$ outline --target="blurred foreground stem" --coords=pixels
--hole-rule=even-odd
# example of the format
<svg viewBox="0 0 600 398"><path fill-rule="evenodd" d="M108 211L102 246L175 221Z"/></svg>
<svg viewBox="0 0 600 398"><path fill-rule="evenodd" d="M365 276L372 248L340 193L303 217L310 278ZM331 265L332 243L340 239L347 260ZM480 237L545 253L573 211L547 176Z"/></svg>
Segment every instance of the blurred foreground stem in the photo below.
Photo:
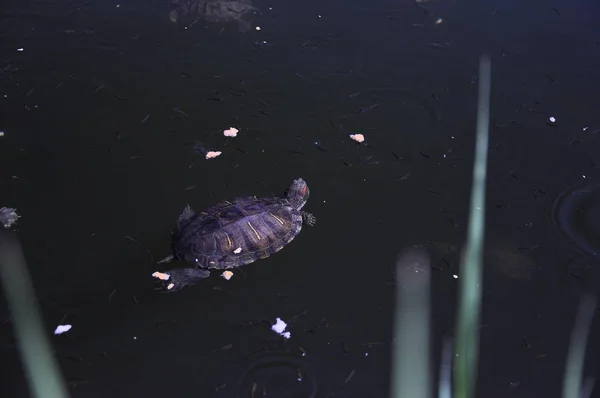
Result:
<svg viewBox="0 0 600 398"><path fill-rule="evenodd" d="M480 59L476 143L467 242L460 264L460 293L457 320L458 325L455 348L454 364L454 398L472 398L476 387L479 343L479 328L481 305L481 282L485 219L485 196L489 125L490 94L491 88L491 63L488 55L482 55Z"/></svg>
<svg viewBox="0 0 600 398"><path fill-rule="evenodd" d="M587 339L592 321L593 316L596 309L596 297L588 295L583 297L581 300L572 332L571 337L563 383L563 398L584 398L590 395L593 388L593 383L589 388L587 395L582 387L582 380Z"/></svg>
<svg viewBox="0 0 600 398"><path fill-rule="evenodd" d="M26 263L19 240L14 232L3 228L0 223L0 275L4 290L12 317L19 348L33 396L37 398L68 398L68 393L60 372L45 331Z"/></svg>

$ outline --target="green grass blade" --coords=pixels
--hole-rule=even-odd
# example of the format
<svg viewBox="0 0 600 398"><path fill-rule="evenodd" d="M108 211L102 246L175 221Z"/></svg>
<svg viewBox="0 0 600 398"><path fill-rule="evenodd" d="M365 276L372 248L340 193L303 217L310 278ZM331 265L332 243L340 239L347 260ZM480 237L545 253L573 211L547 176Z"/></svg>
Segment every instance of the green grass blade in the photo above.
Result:
<svg viewBox="0 0 600 398"><path fill-rule="evenodd" d="M392 374L392 396L399 398L407 397L416 398L430 398L432 385L430 373L430 267L428 255L419 251L410 251L399 256L396 267L396 275L397 279L396 288L395 329L396 340L394 346L394 358Z"/></svg>
<svg viewBox="0 0 600 398"><path fill-rule="evenodd" d="M69 396L67 389L61 375L45 331L26 263L18 237L11 231L4 229L0 224L0 275L15 328L15 333L32 392L35 398L65 398Z"/></svg>
<svg viewBox="0 0 600 398"><path fill-rule="evenodd" d="M491 88L491 61L487 55L483 55L480 60L479 71L479 85L477 119L476 146L474 165L468 230L467 243L460 263L460 291L457 321L458 326L455 346L454 371L454 398L473 398L477 377L479 338L478 331L481 307L481 281L485 218L485 196L489 131L490 96Z"/></svg>
<svg viewBox="0 0 600 398"><path fill-rule="evenodd" d="M584 364L586 343L593 316L596 308L596 298L593 296L584 296L581 300L572 332L571 337L563 383L563 398L580 398L585 394L582 385L582 377Z"/></svg>

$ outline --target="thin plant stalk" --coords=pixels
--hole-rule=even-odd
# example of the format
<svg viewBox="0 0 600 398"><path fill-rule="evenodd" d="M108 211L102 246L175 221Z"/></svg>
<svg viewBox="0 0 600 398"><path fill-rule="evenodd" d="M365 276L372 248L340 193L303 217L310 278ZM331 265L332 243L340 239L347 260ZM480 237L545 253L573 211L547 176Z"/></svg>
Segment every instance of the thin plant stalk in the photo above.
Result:
<svg viewBox="0 0 600 398"><path fill-rule="evenodd" d="M16 234L0 225L0 277L14 324L16 337L25 369L33 396L37 398L67 398L69 394L56 361L53 355L36 300L34 290L20 243Z"/></svg>
<svg viewBox="0 0 600 398"><path fill-rule="evenodd" d="M395 330L394 359L392 369L392 397L427 398L431 397L432 382L430 372L430 260L426 253L416 250L412 250L399 256L396 267L397 284L396 289Z"/></svg>
<svg viewBox="0 0 600 398"><path fill-rule="evenodd" d="M586 343L593 316L596 308L596 300L595 296L585 296L581 299L572 333L565 371L563 385L563 398L579 398L591 393L591 389L593 389L593 384L585 389L582 388L582 377L584 364ZM589 393L584 391L589 389Z"/></svg>
<svg viewBox="0 0 600 398"><path fill-rule="evenodd" d="M480 320L481 304L482 262L485 225L485 196L489 131L490 96L491 88L491 62L488 55L481 55L479 69L479 78L476 143L468 231L467 242L461 260L459 277L460 279L459 306L457 316L457 331L454 362L454 398L472 398L476 387L479 345L479 334L478 329Z"/></svg>

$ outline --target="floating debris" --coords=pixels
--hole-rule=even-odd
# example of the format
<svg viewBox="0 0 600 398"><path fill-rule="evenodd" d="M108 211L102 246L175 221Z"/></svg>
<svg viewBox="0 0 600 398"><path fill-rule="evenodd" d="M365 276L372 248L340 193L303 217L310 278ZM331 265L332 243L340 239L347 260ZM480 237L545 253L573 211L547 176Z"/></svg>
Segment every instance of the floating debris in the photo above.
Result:
<svg viewBox="0 0 600 398"><path fill-rule="evenodd" d="M158 272L154 272L152 275L152 276L161 280L169 280L170 276L169 274Z"/></svg>
<svg viewBox="0 0 600 398"><path fill-rule="evenodd" d="M4 207L0 208L0 224L1 224L6 228L10 228L17 220L17 219L21 217L16 213L16 209Z"/></svg>
<svg viewBox="0 0 600 398"><path fill-rule="evenodd" d="M439 42L434 42L429 44L429 48L430 47L438 49L443 49L448 48L451 44L451 42L449 41L441 41Z"/></svg>
<svg viewBox="0 0 600 398"><path fill-rule="evenodd" d="M170 283L167 287L168 290L170 290L175 286L174 283Z"/></svg>
<svg viewBox="0 0 600 398"><path fill-rule="evenodd" d="M183 116L188 117L189 115L185 112L179 108L172 108L173 111L178 113L182 115Z"/></svg>
<svg viewBox="0 0 600 398"><path fill-rule="evenodd" d="M229 137L236 137L239 130L233 127L230 127L230 128L223 131L224 136Z"/></svg>
<svg viewBox="0 0 600 398"><path fill-rule="evenodd" d="M360 114L368 112L378 107L380 105L376 103L375 103L363 108L362 108L356 112L356 113Z"/></svg>
<svg viewBox="0 0 600 398"><path fill-rule="evenodd" d="M169 14L169 20L174 23L181 22L187 24L186 29L194 25L201 18L207 21L215 23L226 23L232 21L237 23L240 32L244 32L250 30L252 26L250 22L251 16L260 11L251 4L251 0L171 0L175 7Z"/></svg>
<svg viewBox="0 0 600 398"><path fill-rule="evenodd" d="M174 23L176 23L178 19L178 15L177 10L172 10L169 15L169 20Z"/></svg>
<svg viewBox="0 0 600 398"><path fill-rule="evenodd" d="M230 280L233 275L233 272L229 271L224 271L221 275L221 277L227 280Z"/></svg>
<svg viewBox="0 0 600 398"><path fill-rule="evenodd" d="M58 325L54 332L55 335L58 335L64 333L68 331L72 328L72 325Z"/></svg>
<svg viewBox="0 0 600 398"><path fill-rule="evenodd" d="M4 131L0 131L0 137L4 137L5 134Z"/></svg>
<svg viewBox="0 0 600 398"><path fill-rule="evenodd" d="M253 43L254 47L265 48L274 46L274 44L265 40L258 40Z"/></svg>
<svg viewBox="0 0 600 398"><path fill-rule="evenodd" d="M276 324L272 326L272 330L278 334L288 339L292 336L290 332L285 332L286 326L287 328L287 324L279 318L276 318Z"/></svg>
<svg viewBox="0 0 600 398"><path fill-rule="evenodd" d="M242 248L240 247L234 250L235 255L236 254L239 254L242 250Z"/></svg>
<svg viewBox="0 0 600 398"><path fill-rule="evenodd" d="M350 138L359 143L365 142L364 141L365 139L363 134L350 134Z"/></svg>
<svg viewBox="0 0 600 398"><path fill-rule="evenodd" d="M210 159L215 158L221 155L223 153L220 151L210 151L206 153L205 157L206 159Z"/></svg>
<svg viewBox="0 0 600 398"><path fill-rule="evenodd" d="M314 142L314 143L316 147L320 150L324 152L328 152L328 150L321 144L317 141Z"/></svg>

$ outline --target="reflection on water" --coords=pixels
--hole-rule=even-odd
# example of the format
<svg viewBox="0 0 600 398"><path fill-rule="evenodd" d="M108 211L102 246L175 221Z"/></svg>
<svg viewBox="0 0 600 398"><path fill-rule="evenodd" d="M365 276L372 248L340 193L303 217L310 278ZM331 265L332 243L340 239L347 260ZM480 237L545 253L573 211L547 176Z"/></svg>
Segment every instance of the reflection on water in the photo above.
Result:
<svg viewBox="0 0 600 398"><path fill-rule="evenodd" d="M583 186L579 186L568 190L558 197L553 207L552 220L561 234L573 242L580 253L590 256L596 257L600 251L600 184L591 183Z"/></svg>
<svg viewBox="0 0 600 398"><path fill-rule="evenodd" d="M190 23L195 19L201 18L207 21L218 23L222 23L235 21L241 31L247 31L251 26L248 17L259 10L252 5L250 0L172 0L176 8L170 14L170 18L172 22L177 22L182 18L189 19Z"/></svg>

